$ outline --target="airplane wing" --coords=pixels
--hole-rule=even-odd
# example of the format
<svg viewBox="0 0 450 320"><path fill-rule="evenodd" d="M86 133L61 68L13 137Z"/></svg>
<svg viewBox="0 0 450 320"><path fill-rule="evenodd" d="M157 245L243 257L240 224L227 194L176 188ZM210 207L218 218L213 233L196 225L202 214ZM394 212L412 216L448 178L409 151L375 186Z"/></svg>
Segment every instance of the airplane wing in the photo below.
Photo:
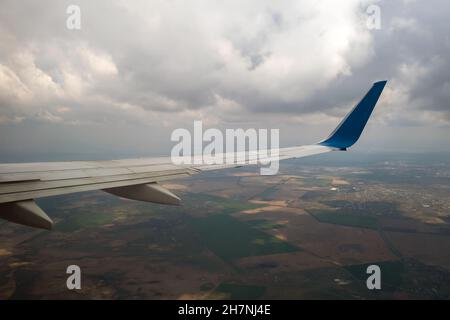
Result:
<svg viewBox="0 0 450 320"><path fill-rule="evenodd" d="M53 222L42 209L37 206L33 199L82 191L101 190L121 197L137 200L165 204L176 205L180 203L180 199L170 191L160 186L157 182L190 176L205 171L244 166L254 164L252 160L267 161L275 160L273 155L276 154L276 160L300 158L332 151L345 151L358 140L386 84L386 80L374 83L372 87L364 97L342 121L329 137L314 145L310 145L278 149L274 152L265 150L243 154L233 154L233 161L225 164L174 164L170 157L133 159L102 161L80 161L29 163L0 164L0 217L9 221L37 228L52 229Z"/></svg>

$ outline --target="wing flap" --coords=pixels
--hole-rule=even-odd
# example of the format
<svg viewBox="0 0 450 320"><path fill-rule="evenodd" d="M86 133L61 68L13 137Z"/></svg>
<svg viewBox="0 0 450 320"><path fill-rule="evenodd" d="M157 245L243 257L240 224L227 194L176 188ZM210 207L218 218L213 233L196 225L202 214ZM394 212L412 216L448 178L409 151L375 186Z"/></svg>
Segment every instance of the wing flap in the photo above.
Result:
<svg viewBox="0 0 450 320"><path fill-rule="evenodd" d="M113 188L103 189L103 191L110 193L117 196L129 199L154 203L170 205L180 205L181 199L170 191L155 183L145 184L126 186Z"/></svg>
<svg viewBox="0 0 450 320"><path fill-rule="evenodd" d="M55 181L45 181L18 183L4 184L0 186L0 203L10 202L23 200L71 193L104 189L150 183L189 176L196 172L186 169L180 169L178 170L164 171L130 175L85 178L81 179L74 179Z"/></svg>
<svg viewBox="0 0 450 320"><path fill-rule="evenodd" d="M33 227L37 228L46 229L50 230L53 226L53 222L43 210L32 200L26 200L24 201L16 202L0 204L0 217L6 220L16 223Z"/></svg>

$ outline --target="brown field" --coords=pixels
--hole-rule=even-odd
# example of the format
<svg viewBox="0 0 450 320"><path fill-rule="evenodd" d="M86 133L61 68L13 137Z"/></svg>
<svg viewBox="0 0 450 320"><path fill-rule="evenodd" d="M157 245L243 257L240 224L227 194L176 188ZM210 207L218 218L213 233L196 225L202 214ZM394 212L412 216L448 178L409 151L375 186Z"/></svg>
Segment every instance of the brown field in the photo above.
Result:
<svg viewBox="0 0 450 320"><path fill-rule="evenodd" d="M51 299L199 299L228 297L215 288L224 283L264 288L262 298L287 299L344 298L371 299L364 282L351 273L349 268L367 263L395 262L408 269L409 274L415 275L427 270L421 279L420 288L414 286L414 279L398 284L399 288L381 297L399 298L418 297L434 298L436 285L450 273L450 234L448 208L442 187L438 198L429 193L421 194L419 188L406 185L367 180L351 172L371 171L358 168L294 168L274 177L263 177L253 171L243 171L173 181L162 184L186 200L181 207L167 207L118 199L98 193L83 193L72 198L62 198L53 218L57 227L71 221L67 229L48 232L5 223L0 227L0 299L16 298ZM325 209L332 215L338 212L345 214L362 204L362 209L356 213L376 220L375 224L365 228L339 225L339 220L331 219L329 223L320 222L309 213L312 209ZM65 287L66 267L71 264L78 264L83 271L82 291L69 292ZM445 290L441 290L439 298L449 298ZM68 220L78 214L83 214L81 220ZM339 202L349 205L339 211ZM430 266L435 266L445 271L435 272ZM390 208L396 208L390 214L384 212ZM100 212L101 219L95 219Z"/></svg>
<svg viewBox="0 0 450 320"><path fill-rule="evenodd" d="M416 259L428 264L442 267L450 270L450 235L426 234L410 233L386 232L387 236L395 245L402 255Z"/></svg>

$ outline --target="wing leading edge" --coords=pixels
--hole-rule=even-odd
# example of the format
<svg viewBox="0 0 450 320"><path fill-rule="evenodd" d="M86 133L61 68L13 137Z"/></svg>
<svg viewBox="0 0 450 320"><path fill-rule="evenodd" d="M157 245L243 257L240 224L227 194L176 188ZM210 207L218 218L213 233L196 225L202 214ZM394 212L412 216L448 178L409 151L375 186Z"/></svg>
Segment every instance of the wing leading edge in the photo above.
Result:
<svg viewBox="0 0 450 320"><path fill-rule="evenodd" d="M227 164L174 165L169 157L163 158L154 158L102 161L88 161L0 164L0 218L28 226L45 229L52 229L53 221L37 206L33 199L50 196L84 191L101 190L118 196L135 200L174 205L178 205L181 199L156 183L162 181L185 177L206 171L245 166L253 164L252 157L262 160L281 160L304 157L333 151L346 150L357 142L386 84L386 80L375 83L366 95L347 115L331 134L325 139L316 144L296 147L284 148L276 150L277 157L273 159L267 151L250 152L242 155L233 154L234 161Z"/></svg>

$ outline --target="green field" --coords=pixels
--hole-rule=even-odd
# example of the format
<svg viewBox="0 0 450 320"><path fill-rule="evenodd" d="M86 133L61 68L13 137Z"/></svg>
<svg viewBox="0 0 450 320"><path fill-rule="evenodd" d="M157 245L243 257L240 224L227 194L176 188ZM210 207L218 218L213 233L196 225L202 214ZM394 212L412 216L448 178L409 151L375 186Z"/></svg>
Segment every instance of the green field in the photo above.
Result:
<svg viewBox="0 0 450 320"><path fill-rule="evenodd" d="M299 248L252 227L249 224L242 222L231 216L223 214L218 214L202 218L192 218L190 221L191 225L198 234L205 245L218 256L227 262L231 262L236 259L251 256L258 256L299 251Z"/></svg>
<svg viewBox="0 0 450 320"><path fill-rule="evenodd" d="M277 223L274 223L268 220L260 219L256 219L258 220L252 220L245 222L248 224L258 229L265 230L270 230L284 228L285 226L281 224Z"/></svg>
<svg viewBox="0 0 450 320"><path fill-rule="evenodd" d="M250 210L262 207L264 205L249 203L245 201L241 201L234 199L225 198L217 196L200 193L196 194L192 193L185 194L184 206L190 210L198 209L204 212L223 214L229 214L246 210Z"/></svg>
<svg viewBox="0 0 450 320"><path fill-rule="evenodd" d="M75 231L79 229L93 227L97 227L113 222L114 216L112 212L79 212L71 215L61 222L55 225L55 231L67 232L71 232Z"/></svg>
<svg viewBox="0 0 450 320"><path fill-rule="evenodd" d="M278 185L276 185L266 189L262 192L258 194L258 198L259 198L265 201L271 201L277 198L276 197L274 194L278 191Z"/></svg>
<svg viewBox="0 0 450 320"><path fill-rule="evenodd" d="M247 300L260 299L265 291L265 287L260 286L242 285L225 283L222 283L214 290L214 294L225 295L225 299L238 300Z"/></svg>
<svg viewBox="0 0 450 320"><path fill-rule="evenodd" d="M309 185L323 187L327 187L331 185L331 179L327 178L315 178L309 177L301 180L305 185Z"/></svg>
<svg viewBox="0 0 450 320"><path fill-rule="evenodd" d="M320 222L333 224L354 227L370 229L378 229L378 221L376 218L368 216L353 214L343 212L340 210L327 210L309 209L308 212Z"/></svg>
<svg viewBox="0 0 450 320"><path fill-rule="evenodd" d="M403 262L401 260L397 261L389 261L377 262L366 264L355 265L345 266L344 268L360 281L365 282L369 275L366 273L368 265L379 265L381 272L381 277L382 289L389 292L399 290L403 282L403 277L405 273L405 267Z"/></svg>

